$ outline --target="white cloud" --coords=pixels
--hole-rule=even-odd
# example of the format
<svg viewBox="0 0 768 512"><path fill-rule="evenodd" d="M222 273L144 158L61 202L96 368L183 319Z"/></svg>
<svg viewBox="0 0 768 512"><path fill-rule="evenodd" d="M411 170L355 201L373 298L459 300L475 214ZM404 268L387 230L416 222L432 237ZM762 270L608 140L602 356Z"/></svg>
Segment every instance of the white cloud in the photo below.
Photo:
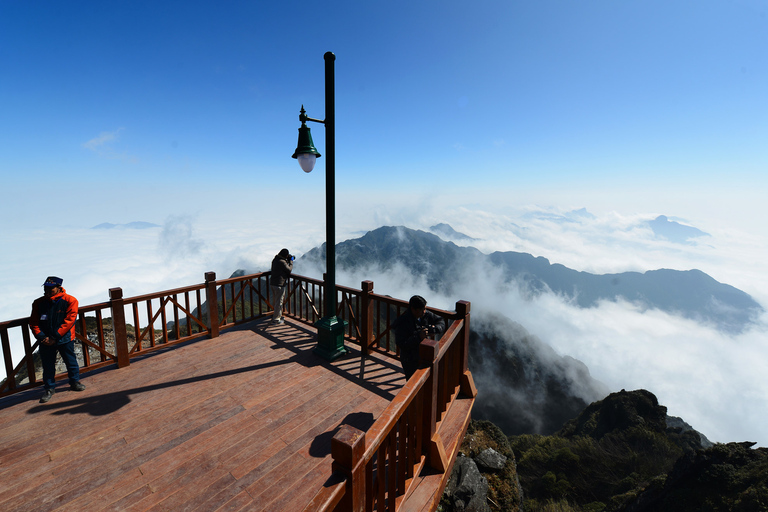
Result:
<svg viewBox="0 0 768 512"><path fill-rule="evenodd" d="M115 146L119 139L119 135L125 129L121 127L111 132L103 132L83 144L83 147L95 153L101 157L113 160L121 160L134 163L139 160L134 156L130 155L123 151L118 151Z"/></svg>
<svg viewBox="0 0 768 512"><path fill-rule="evenodd" d="M768 354L764 348L768 327L767 318L740 335L730 336L709 327L656 310L641 308L625 302L603 302L598 307L582 309L552 294L544 294L532 299L522 295L515 284L503 284L503 279L496 269L479 269L458 287L460 296L443 296L429 289L424 281L401 268L384 273L376 269L364 269L351 275L341 272L338 276L341 281L356 287L362 279L374 280L374 292L405 298L416 292L424 295L433 306L452 310L457 299L471 301L473 316L497 311L521 324L532 334L553 347L558 354L571 356L585 363L594 377L607 385L611 391L645 389L654 393L670 415L681 417L713 441L756 441L762 446L768 446L764 425L768 419L768 382L764 377L768 372Z"/></svg>
<svg viewBox="0 0 768 512"><path fill-rule="evenodd" d="M683 418L716 442L751 440L768 447L764 425L768 422L768 356L765 321L739 336L729 336L691 321L653 310L641 310L628 303L604 303L593 309L580 309L548 294L526 301L513 286L502 285L492 269L479 269L454 297L431 293L423 280L400 270L381 275L370 269L353 275L338 273L338 283L358 288L362 280L373 279L376 292L407 299L413 293L423 294L433 306L451 310L459 299L471 300L473 311L501 311L560 353L584 361L593 375L614 390L644 388L656 394L669 413ZM288 206L283 195L262 193L219 209L173 214L163 228L140 230L95 230L79 228L4 228L0 241L5 250L0 253L0 317L4 320L28 316L31 301L42 293L40 286L47 275L63 276L65 287L86 305L106 301L109 288L120 286L127 297L203 282L206 270L225 278L238 268L267 269L274 254L285 246L298 256L325 241L322 196L294 197ZM340 195L337 211L337 241L360 236L360 232L386 223L423 229L442 221L479 241L472 243L486 253L494 250L529 252L576 269L600 273L662 268L701 269L719 280L742 289L768 305L768 236L704 218L692 218L691 224L713 235L703 245L680 245L658 240L642 224L661 213L682 215L687 212L602 213L570 223L556 220L570 210L492 203L470 206L425 193L416 197L403 195L386 199ZM156 210L146 209L140 220L159 222ZM322 269L296 269L318 277ZM182 213L184 204L163 206ZM89 226L108 220L96 218Z"/></svg>
<svg viewBox="0 0 768 512"><path fill-rule="evenodd" d="M203 241L195 237L193 231L193 217L189 215L173 215L168 218L163 226L159 236L158 246L159 250L168 259L181 259L193 257L199 254L206 244Z"/></svg>
<svg viewBox="0 0 768 512"><path fill-rule="evenodd" d="M123 128L120 128L112 132L102 132L96 137L83 144L84 147L93 151L97 152L106 146L117 140L119 133Z"/></svg>

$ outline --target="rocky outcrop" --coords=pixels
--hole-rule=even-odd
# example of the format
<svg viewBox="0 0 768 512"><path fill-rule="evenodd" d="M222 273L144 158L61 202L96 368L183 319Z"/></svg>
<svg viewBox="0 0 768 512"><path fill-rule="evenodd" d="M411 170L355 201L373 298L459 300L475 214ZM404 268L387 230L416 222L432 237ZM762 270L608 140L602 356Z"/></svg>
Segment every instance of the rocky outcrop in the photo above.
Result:
<svg viewBox="0 0 768 512"><path fill-rule="evenodd" d="M598 441L608 434L615 432L621 433L634 429L639 429L663 435L686 452L704 448L712 445L688 424L677 418L668 416L666 407L659 404L656 395L646 390L641 389L628 392L624 390L611 394L603 400L591 404L576 418L567 422L556 435L567 438L582 436L590 437Z"/></svg>
<svg viewBox="0 0 768 512"><path fill-rule="evenodd" d="M474 461L482 471L489 472L501 471L505 466L507 461L507 457L499 453L492 448L487 448L475 457Z"/></svg>
<svg viewBox="0 0 768 512"><path fill-rule="evenodd" d="M442 512L488 512L498 510L515 512L522 509L522 492L518 481L515 459L506 436L497 426L490 422L472 420L464 439L440 504Z"/></svg>
<svg viewBox="0 0 768 512"><path fill-rule="evenodd" d="M624 390L611 394L603 400L591 404L576 418L567 422L556 435L563 437L587 436L599 441L605 435L618 430L624 430L634 427L641 427L656 432L664 432L666 428L666 407L659 405L657 397L648 391L642 389L630 392Z"/></svg>
<svg viewBox="0 0 768 512"><path fill-rule="evenodd" d="M453 470L444 494L451 505L451 510L458 512L490 512L491 510L487 503L488 481L479 471L475 461L471 458L460 454L455 462Z"/></svg>
<svg viewBox="0 0 768 512"><path fill-rule="evenodd" d="M526 506L531 510L538 510L547 503L554 502L573 505L576 510L600 510L604 512L622 512L649 489L659 490L680 460L696 456L703 448L700 436L694 429L667 425L667 410L650 391L641 390L614 392L602 400L593 403L552 436L522 435L510 438L518 463L519 479L526 494ZM684 510L716 510L705 507Z"/></svg>

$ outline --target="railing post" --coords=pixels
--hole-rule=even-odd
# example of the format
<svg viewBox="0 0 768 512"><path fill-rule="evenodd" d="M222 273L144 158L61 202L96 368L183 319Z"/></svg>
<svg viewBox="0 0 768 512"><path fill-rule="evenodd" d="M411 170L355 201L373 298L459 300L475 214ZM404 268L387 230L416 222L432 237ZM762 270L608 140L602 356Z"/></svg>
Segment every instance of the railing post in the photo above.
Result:
<svg viewBox="0 0 768 512"><path fill-rule="evenodd" d="M422 390L423 401L422 412L422 430L423 434L422 445L425 449L428 466L442 473L446 471L448 461L442 441L436 430L438 403L439 377L438 366L439 340L424 339L419 346L420 366L429 369L429 374Z"/></svg>
<svg viewBox="0 0 768 512"><path fill-rule="evenodd" d="M9 390L16 390L16 376L13 371L14 370L10 345L10 339L6 328L2 328L0 331L0 344L2 348L2 352L4 357L4 361L6 377L6 382ZM32 355L29 350L25 354L28 359L32 360ZM34 372L28 374L32 377L34 377Z"/></svg>
<svg viewBox="0 0 768 512"><path fill-rule="evenodd" d="M342 425L331 441L331 452L333 460L332 471L339 471L347 476L346 492L336 510L340 512L363 512L365 508L365 495L366 489L365 466L363 458L365 451L365 433L349 425Z"/></svg>
<svg viewBox="0 0 768 512"><path fill-rule="evenodd" d="M216 273L211 271L205 273L206 297L208 307L209 331L210 337L214 338L219 336L219 315L218 300L216 280Z"/></svg>
<svg viewBox="0 0 768 512"><path fill-rule="evenodd" d="M124 307L123 292L122 288L118 287L109 289L110 304L117 360L118 369L130 365L127 337L127 332Z"/></svg>
<svg viewBox="0 0 768 512"><path fill-rule="evenodd" d="M366 280L361 282L361 317L360 322L361 342L361 352L360 379L364 380L365 360L369 353L370 347L373 341L373 316L374 303L371 296L373 292L373 281Z"/></svg>
<svg viewBox="0 0 768 512"><path fill-rule="evenodd" d="M30 334L30 329L27 321L22 327L22 335L24 347L24 351L25 357L28 353L31 356L33 352L32 351L32 346ZM37 383L37 380L34 361L32 357L27 357L27 371L29 378L29 382L33 384Z"/></svg>
<svg viewBox="0 0 768 512"><path fill-rule="evenodd" d="M477 391L471 373L468 368L468 361L470 326L470 302L462 300L456 302L457 320L463 320L462 330L457 340L461 343L460 358L460 390L466 396L473 398L477 396Z"/></svg>

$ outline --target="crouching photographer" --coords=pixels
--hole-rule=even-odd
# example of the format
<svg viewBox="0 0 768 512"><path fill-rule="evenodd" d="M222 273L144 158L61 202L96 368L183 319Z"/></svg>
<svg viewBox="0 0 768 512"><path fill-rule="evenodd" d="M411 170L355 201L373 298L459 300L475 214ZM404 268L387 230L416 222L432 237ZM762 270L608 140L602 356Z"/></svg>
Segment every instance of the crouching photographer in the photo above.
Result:
<svg viewBox="0 0 768 512"><path fill-rule="evenodd" d="M445 322L443 318L431 312L426 310L427 301L419 295L414 295L409 301L409 309L395 320L394 324L396 345L400 348L400 359L407 381L419 367L419 345L423 339L439 339L445 330Z"/></svg>

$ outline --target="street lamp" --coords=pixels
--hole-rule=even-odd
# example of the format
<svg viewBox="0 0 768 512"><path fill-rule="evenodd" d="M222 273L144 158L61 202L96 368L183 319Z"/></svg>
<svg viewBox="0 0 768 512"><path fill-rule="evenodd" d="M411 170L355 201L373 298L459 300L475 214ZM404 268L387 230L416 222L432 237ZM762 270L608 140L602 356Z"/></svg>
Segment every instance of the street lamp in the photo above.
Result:
<svg viewBox="0 0 768 512"><path fill-rule="evenodd" d="M321 120L308 117L302 104L299 119L301 123L297 147L292 157L297 159L302 169L308 173L312 171L317 158L321 156L314 146L309 128L305 123L309 121L324 124L326 129L326 261L327 267L325 285L325 316L315 324L318 334L318 343L314 352L324 358L332 361L346 353L344 342L345 322L336 317L335 247L335 101L334 68L335 54L327 51L324 55L325 65L325 94L326 120Z"/></svg>

